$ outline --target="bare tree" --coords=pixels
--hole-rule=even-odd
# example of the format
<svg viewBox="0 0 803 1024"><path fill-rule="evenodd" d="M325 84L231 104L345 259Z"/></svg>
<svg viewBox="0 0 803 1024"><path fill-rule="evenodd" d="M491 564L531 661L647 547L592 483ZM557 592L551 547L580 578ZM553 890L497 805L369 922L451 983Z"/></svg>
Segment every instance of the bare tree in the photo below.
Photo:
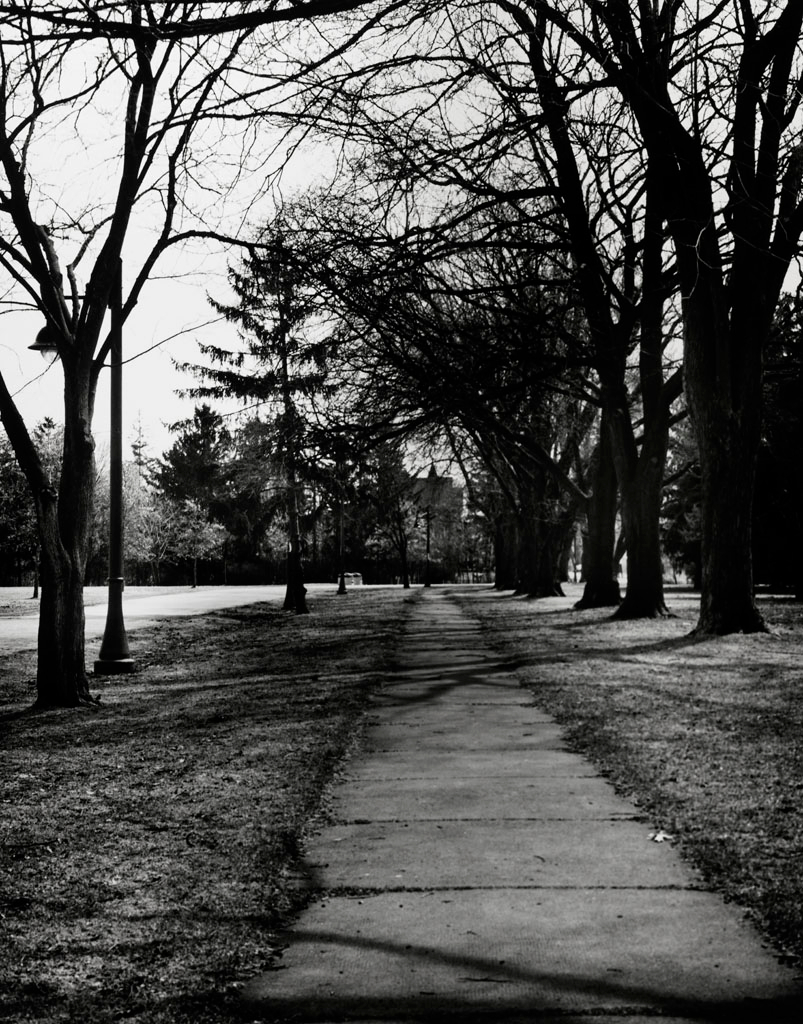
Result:
<svg viewBox="0 0 803 1024"><path fill-rule="evenodd" d="M328 130L337 134L344 124L381 170L384 202L403 216L412 181L425 180L428 188L461 189L486 202L517 203L537 195L550 196L569 221L572 251L597 351L619 353L616 336L635 312L639 320L641 409L655 427L639 433L618 414L629 387L617 354L606 369L612 439L626 507L632 511L631 545L642 514L653 520L671 398L678 393L679 376L665 373L654 347L663 327L653 251L664 252L653 240L666 233L671 240L684 328L684 382L701 454L704 562L699 633L764 629L752 595L751 509L760 421L761 357L784 278L797 253L803 228L800 88L803 5L797 0L768 4L731 0L694 5L633 3L628 0L498 0L491 4L444 3L430 4L424 29L394 41L393 55L343 67L332 89L324 89ZM630 311L612 306L599 201L612 184L610 139L627 140L634 162L627 175L643 191L636 211L642 239L630 253L641 262L638 293L631 288ZM579 150L576 144L601 119L611 126L603 145ZM646 583L662 605L653 525ZM624 277L615 288L627 298ZM392 68L403 68L405 78L393 77Z"/></svg>
<svg viewBox="0 0 803 1024"><path fill-rule="evenodd" d="M365 15L344 22L331 46L316 34L317 62L361 33L382 6L346 0L317 0L250 5L239 3L50 2L19 0L0 4L0 265L19 308L38 309L47 339L57 348L64 377L64 455L59 487L52 486L6 382L0 374L0 416L34 496L42 545L42 595L37 676L38 706L69 706L91 701L84 659L83 581L94 492L94 446L92 424L98 376L110 350L107 311L125 259L126 285L120 319L128 319L157 263L171 246L200 239L226 243L236 239L222 216L247 171L262 168L277 140L264 144L265 120L288 79L287 53L299 51L291 30L321 17L365 10ZM148 233L146 251L134 250L130 238L134 226Z"/></svg>
<svg viewBox="0 0 803 1024"><path fill-rule="evenodd" d="M454 218L450 210L414 232L394 234L391 218L383 219L381 210L355 209L348 201L336 207L330 195L325 211L315 197L297 208L293 228L306 239L308 277L319 283L326 307L337 311L339 322L332 345L342 363L342 377L352 380L351 416L374 438L426 432L432 437L461 436L498 480L520 526L516 533L521 541L516 585L531 595L554 593L557 585L557 541L571 506L586 499L570 475L577 432L589 429L593 416L576 415L584 383L583 369L567 359L565 333L577 326L570 289L540 245L538 225L517 218L513 225L491 213ZM562 392L549 385L560 376Z"/></svg>
<svg viewBox="0 0 803 1024"><path fill-rule="evenodd" d="M796 0L769 5L727 1L696 6L633 4L618 0L607 3L513 3L500 1L500 6L525 28L532 51L562 52L562 67L555 78L558 89L566 87L572 66L594 66L629 108L647 154L660 216L672 239L682 297L685 344L685 388L697 436L701 467L703 574L699 634L759 631L765 627L754 602L751 554L751 511L760 429L762 355L785 276L798 250L803 221L803 141L799 85L803 71L803 4Z"/></svg>
<svg viewBox="0 0 803 1024"><path fill-rule="evenodd" d="M331 135L339 135L347 122L356 167L375 186L386 220L422 248L425 241L442 250L445 242L432 234L433 196L450 209L452 226L440 222L442 233L455 237L457 224L476 232L470 243L480 249L511 244L512 226L519 221L518 251L523 272L534 265L525 256L532 244L526 223L538 220L541 246L551 246L553 260L582 303L585 329L576 331L574 346L596 373L592 399L606 410L602 421L612 437L600 449L606 456L597 466L603 474L614 459L629 551L627 596L617 613L623 616L665 615L658 517L671 406L681 393L681 374L664 357L671 336L664 316L673 281L667 274L659 191L648 179L643 149L625 105L601 84L599 70L586 58L567 65L561 48L550 48L527 4L432 5L420 40L408 33L389 59L349 67L334 81L320 76L318 84L328 109L319 124ZM598 493L588 513L609 525L591 531L599 557L585 596L585 605L618 603L618 585L613 575L612 509L618 495L609 478L600 475ZM486 228L495 221L511 226L503 241ZM524 293L538 282L522 273L519 286ZM558 391L565 391L566 382L555 380Z"/></svg>

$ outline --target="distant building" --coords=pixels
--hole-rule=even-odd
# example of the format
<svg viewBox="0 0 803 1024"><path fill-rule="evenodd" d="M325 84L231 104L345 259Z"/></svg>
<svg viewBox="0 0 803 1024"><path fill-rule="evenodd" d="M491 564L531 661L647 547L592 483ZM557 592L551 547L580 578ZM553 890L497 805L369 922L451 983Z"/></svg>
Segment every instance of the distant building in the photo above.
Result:
<svg viewBox="0 0 803 1024"><path fill-rule="evenodd" d="M423 518L423 530L429 542L430 559L433 566L437 566L436 580L455 580L460 573L465 556L463 549L464 487L455 483L451 477L438 475L433 463L427 476L415 478L411 483L416 504Z"/></svg>
<svg viewBox="0 0 803 1024"><path fill-rule="evenodd" d="M445 521L458 522L462 520L464 505L464 488L456 484L451 477L439 476L433 463L427 476L415 478L413 483L419 507L423 510L429 509L434 521L436 516L442 517Z"/></svg>

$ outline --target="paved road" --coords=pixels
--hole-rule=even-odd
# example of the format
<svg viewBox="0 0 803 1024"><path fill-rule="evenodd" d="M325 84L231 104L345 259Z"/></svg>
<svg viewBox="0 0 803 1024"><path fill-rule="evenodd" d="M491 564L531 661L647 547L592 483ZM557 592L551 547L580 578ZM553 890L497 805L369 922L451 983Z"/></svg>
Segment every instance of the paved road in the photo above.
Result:
<svg viewBox="0 0 803 1024"><path fill-rule="evenodd" d="M199 615L213 611L261 602L277 602L284 599L285 590L284 586L240 586L190 590L151 596L124 597L124 619L128 630L140 628L158 619ZM103 634L107 610L105 604L89 606L86 610L87 636Z"/></svg>
<svg viewBox="0 0 803 1024"><path fill-rule="evenodd" d="M308 845L298 884L308 889L313 901L286 936L287 946L274 968L247 983L242 995L251 1019L300 1022L449 1022L465 1024L646 1024L657 1019L671 1023L770 1024L803 1020L801 978L775 961L738 909L711 892L669 844L650 841L651 824L580 756L566 749L560 729L517 684L504 658L488 650L478 627L443 591L432 589L414 608L395 671L378 695L362 752L347 764L345 779L331 792L330 822Z"/></svg>
<svg viewBox="0 0 803 1024"><path fill-rule="evenodd" d="M232 586L203 588L148 596L124 596L123 609L125 624L128 632L151 625L160 618L198 615L221 609L262 602L278 602L284 600L285 586ZM35 611L25 616L0 617L0 649L5 651L26 649L36 645L39 614ZM86 636L88 641L102 637L105 625L107 609L105 603L86 607ZM308 588L312 593L316 590L334 590L334 584L313 584Z"/></svg>

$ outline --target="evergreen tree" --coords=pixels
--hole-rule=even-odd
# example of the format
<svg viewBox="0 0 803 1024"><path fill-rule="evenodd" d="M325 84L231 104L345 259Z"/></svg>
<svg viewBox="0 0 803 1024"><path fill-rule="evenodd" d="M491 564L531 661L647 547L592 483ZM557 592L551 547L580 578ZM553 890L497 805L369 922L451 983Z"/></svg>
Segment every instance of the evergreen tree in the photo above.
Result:
<svg viewBox="0 0 803 1024"><path fill-rule="evenodd" d="M230 305L212 300L213 307L238 327L244 349L234 352L211 345L201 346L202 353L211 361L211 367L187 367L206 381L192 392L195 396L234 397L266 407L275 436L275 459L282 472L287 530L287 590L284 608L300 614L308 613L303 575L301 518L304 492L303 481L304 452L309 440L308 412L315 398L326 390L325 343L311 341L306 329L315 311L315 302L303 285L302 263L296 252L286 245L280 225L267 230L242 264L229 270L229 282L238 301Z"/></svg>
<svg viewBox="0 0 803 1024"><path fill-rule="evenodd" d="M35 569L38 552L38 536L35 511L27 482L18 465L12 449L6 438L4 434L0 438L0 570L6 584L23 585L23 575Z"/></svg>
<svg viewBox="0 0 803 1024"><path fill-rule="evenodd" d="M216 520L224 514L226 502L226 477L232 450L232 438L224 425L222 417L206 403L195 408L192 418L173 425L173 429L178 435L173 445L156 463L155 468L148 474L151 484L167 498L178 503L192 501L204 510L208 522Z"/></svg>

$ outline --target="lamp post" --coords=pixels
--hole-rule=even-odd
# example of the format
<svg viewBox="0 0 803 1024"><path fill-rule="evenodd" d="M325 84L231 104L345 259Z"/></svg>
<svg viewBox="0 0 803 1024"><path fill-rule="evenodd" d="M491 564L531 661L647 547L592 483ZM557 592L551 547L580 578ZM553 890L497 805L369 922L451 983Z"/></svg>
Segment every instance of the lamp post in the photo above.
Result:
<svg viewBox="0 0 803 1024"><path fill-rule="evenodd" d="M31 351L39 353L43 358L51 362L58 358L58 354L57 343L52 330L51 326L48 324L38 332L35 341L27 348Z"/></svg>
<svg viewBox="0 0 803 1024"><path fill-rule="evenodd" d="M430 563L431 545L431 522L432 514L430 505L427 505L425 516L426 516L426 557L425 566L424 587L431 587L431 567Z"/></svg>
<svg viewBox="0 0 803 1024"><path fill-rule="evenodd" d="M110 463L109 474L110 496L108 606L106 623L98 660L94 664L95 675L108 675L132 672L137 665L130 655L122 608L122 595L124 588L122 434L122 264L118 262L109 302L111 315L110 376Z"/></svg>
<svg viewBox="0 0 803 1024"><path fill-rule="evenodd" d="M122 610L122 592L124 588L123 565L122 449L122 270L119 260L109 302L111 314L111 336L110 357L111 377L110 492L109 569L107 618L99 658L94 664L95 673L105 675L126 673L135 670L136 664L130 655ZM39 331L34 342L29 349L52 361L58 358L57 340L49 323Z"/></svg>
<svg viewBox="0 0 803 1024"><path fill-rule="evenodd" d="M338 460L337 467L339 497L338 508L338 569L338 595L345 595L347 591L345 580L344 539L344 519L345 491L344 479L345 473L344 463Z"/></svg>

